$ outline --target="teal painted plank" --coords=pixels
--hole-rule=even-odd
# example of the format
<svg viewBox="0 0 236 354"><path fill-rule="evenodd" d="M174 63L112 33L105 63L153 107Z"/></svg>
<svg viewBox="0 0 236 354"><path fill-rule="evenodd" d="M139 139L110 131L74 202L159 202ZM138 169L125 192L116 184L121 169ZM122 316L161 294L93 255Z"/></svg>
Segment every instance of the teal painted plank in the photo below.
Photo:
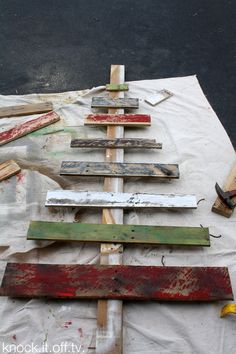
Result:
<svg viewBox="0 0 236 354"><path fill-rule="evenodd" d="M102 242L144 244L148 244L194 246L210 246L209 233L208 228L194 227L155 226L143 225L131 225L109 224L88 224L78 223L56 222L32 221L31 222L28 230L27 239L34 240L74 241L87 242Z"/></svg>

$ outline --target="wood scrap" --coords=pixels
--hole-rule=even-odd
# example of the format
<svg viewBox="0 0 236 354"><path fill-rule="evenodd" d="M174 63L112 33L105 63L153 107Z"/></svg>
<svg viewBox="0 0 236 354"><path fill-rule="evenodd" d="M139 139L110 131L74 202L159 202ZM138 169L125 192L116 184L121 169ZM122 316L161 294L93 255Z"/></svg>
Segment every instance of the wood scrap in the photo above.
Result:
<svg viewBox="0 0 236 354"><path fill-rule="evenodd" d="M0 182L14 175L15 175L21 171L21 169L19 165L13 160L8 160L0 164Z"/></svg>
<svg viewBox="0 0 236 354"><path fill-rule="evenodd" d="M0 118L5 118L9 117L22 116L40 113L45 113L53 110L53 106L51 102L44 102L46 103L28 104L22 105L18 105L3 107L0 108Z"/></svg>

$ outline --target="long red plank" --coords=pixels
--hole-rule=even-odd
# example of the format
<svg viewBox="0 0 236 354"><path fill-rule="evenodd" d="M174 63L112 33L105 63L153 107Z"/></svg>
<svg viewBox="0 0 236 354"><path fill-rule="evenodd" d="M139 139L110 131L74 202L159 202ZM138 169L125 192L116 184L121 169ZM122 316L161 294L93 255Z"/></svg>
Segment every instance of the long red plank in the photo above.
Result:
<svg viewBox="0 0 236 354"><path fill-rule="evenodd" d="M87 125L122 125L131 126L129 125L138 126L150 126L151 124L151 119L150 115L140 114L89 114L85 119L84 124Z"/></svg>
<svg viewBox="0 0 236 354"><path fill-rule="evenodd" d="M60 118L58 114L54 112L48 112L50 113L41 116L37 118L15 126L15 127L9 130L0 133L0 145L3 145L11 141L26 135L32 132L40 129L51 124L56 122L60 120Z"/></svg>
<svg viewBox="0 0 236 354"><path fill-rule="evenodd" d="M2 282L3 294L7 296L18 297L35 297L101 299L142 300L175 301L203 301L232 300L233 296L227 267L167 267L145 266L107 265L60 265L8 263L6 269Z"/></svg>

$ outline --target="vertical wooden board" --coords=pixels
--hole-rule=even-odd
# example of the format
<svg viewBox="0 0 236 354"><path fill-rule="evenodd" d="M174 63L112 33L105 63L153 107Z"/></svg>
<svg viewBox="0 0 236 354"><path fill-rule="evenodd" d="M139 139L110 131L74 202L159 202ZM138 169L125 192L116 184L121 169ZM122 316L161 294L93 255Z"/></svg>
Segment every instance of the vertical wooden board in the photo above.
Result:
<svg viewBox="0 0 236 354"><path fill-rule="evenodd" d="M92 100L91 107L94 108L121 108L138 109L139 107L139 102L138 98L115 98L97 97L93 97Z"/></svg>
<svg viewBox="0 0 236 354"><path fill-rule="evenodd" d="M60 120L60 117L55 112L51 112L49 113L44 115L37 118L15 126L15 127L9 130L0 133L0 145L3 145L21 137L22 137L32 132L40 129L51 124L56 122Z"/></svg>
<svg viewBox="0 0 236 354"><path fill-rule="evenodd" d="M107 265L69 265L17 263L8 263L5 272L2 282L3 293L5 296L20 297L40 297L61 298L84 299L103 299L136 300L148 301L152 300L163 301L206 301L233 300L233 295L228 270L226 267L167 267L145 266Z"/></svg>
<svg viewBox="0 0 236 354"><path fill-rule="evenodd" d="M110 113L108 114L91 114L86 117L84 123L84 125L90 125L121 126L132 126L136 127L149 126L151 125L151 119L150 115L140 114L120 114Z"/></svg>
<svg viewBox="0 0 236 354"><path fill-rule="evenodd" d="M88 224L78 223L58 222L31 221L30 224L27 235L27 239L34 240L74 241L85 242L111 242L141 244L161 245L202 246L210 246L209 233L208 228L194 227L157 226L141 225L97 224Z"/></svg>
<svg viewBox="0 0 236 354"><path fill-rule="evenodd" d="M8 160L0 164L0 182L20 172L21 170L21 169L17 163L13 160Z"/></svg>
<svg viewBox="0 0 236 354"><path fill-rule="evenodd" d="M0 108L0 118L3 118L15 116L29 115L33 114L42 113L48 112L53 110L53 106L51 102L47 102L43 103L31 104L23 105L19 105L3 107Z"/></svg>
<svg viewBox="0 0 236 354"><path fill-rule="evenodd" d="M61 167L60 174L63 175L93 176L102 176L125 177L148 177L175 179L179 178L179 172L178 165L174 164L165 164L133 163L114 163L110 162L106 163L100 162L74 161L63 161Z"/></svg>

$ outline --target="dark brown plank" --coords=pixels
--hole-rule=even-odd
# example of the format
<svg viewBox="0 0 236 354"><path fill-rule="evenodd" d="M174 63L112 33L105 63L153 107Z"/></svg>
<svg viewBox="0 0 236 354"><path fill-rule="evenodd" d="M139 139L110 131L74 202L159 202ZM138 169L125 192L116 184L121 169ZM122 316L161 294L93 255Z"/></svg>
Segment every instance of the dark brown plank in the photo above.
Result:
<svg viewBox="0 0 236 354"><path fill-rule="evenodd" d="M8 263L5 272L2 283L3 294L7 296L18 297L39 297L85 299L105 299L138 300L179 301L204 301L233 300L233 295L227 267L166 267L146 266L104 265L64 265Z"/></svg>
<svg viewBox="0 0 236 354"><path fill-rule="evenodd" d="M161 143L156 143L155 139L138 139L132 138L130 139L75 139L71 141L71 147L74 148L120 148L124 149L133 148L139 148L148 149L150 148L159 149L163 148Z"/></svg>
<svg viewBox="0 0 236 354"><path fill-rule="evenodd" d="M145 177L168 178L179 178L179 172L178 165L174 164L159 164L137 163L121 163L95 162L67 161L63 161L61 166L60 175L95 176L135 177Z"/></svg>
<svg viewBox="0 0 236 354"><path fill-rule="evenodd" d="M97 97L93 97L92 100L91 107L94 108L123 108L138 109L139 105L139 99L137 98L115 98Z"/></svg>
<svg viewBox="0 0 236 354"><path fill-rule="evenodd" d="M29 104L23 105L19 105L3 107L0 108L0 118L3 118L15 116L29 115L33 114L42 113L48 112L53 110L53 106L52 103L48 102L43 102L45 103Z"/></svg>

